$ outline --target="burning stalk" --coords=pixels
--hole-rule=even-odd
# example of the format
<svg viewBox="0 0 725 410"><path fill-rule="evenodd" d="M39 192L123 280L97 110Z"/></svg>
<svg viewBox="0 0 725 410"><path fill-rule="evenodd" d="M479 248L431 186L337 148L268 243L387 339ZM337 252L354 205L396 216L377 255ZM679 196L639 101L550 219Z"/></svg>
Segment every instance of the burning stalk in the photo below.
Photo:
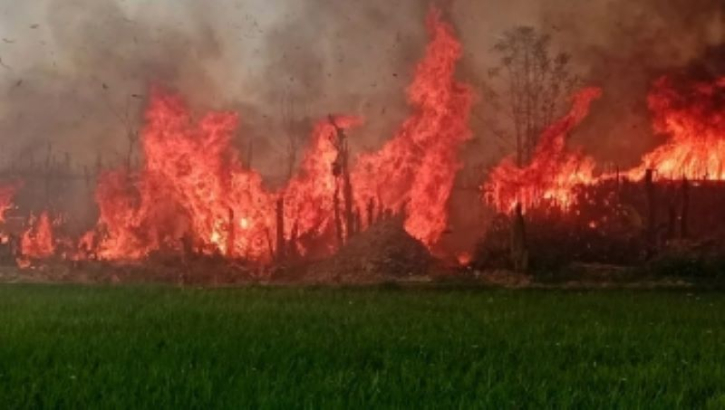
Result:
<svg viewBox="0 0 725 410"><path fill-rule="evenodd" d="M207 256L222 254L230 258L245 258L258 263L267 263L291 252L314 256L326 255L362 229L367 198L378 198L367 210L367 224L372 224L384 214L404 209L405 229L430 248L436 245L447 226L447 208L456 173L460 167L458 150L471 136L468 122L473 96L471 88L455 79L457 64L462 55L462 48L451 25L444 21L439 10L432 7L426 22L430 40L406 95L413 112L399 130L380 150L363 155L352 165L346 131L362 122L358 117L331 117L315 126L312 145L303 157L298 171L280 191L267 191L260 175L233 145L232 140L239 123L238 114L230 112L212 112L195 119L181 97L154 87L148 95L144 126L139 130L137 146L134 133L128 133L129 145L138 147L140 163L132 165L128 155L123 166L112 169L98 156L96 166L97 185L95 195L99 216L96 226L87 232L96 239L78 241L78 254L95 255L102 261L139 261L164 248L179 253L189 250L178 240L185 232L191 236L196 251ZM93 179L93 170L89 166L86 181ZM32 171L42 173L42 164Z"/></svg>
<svg viewBox="0 0 725 410"><path fill-rule="evenodd" d="M286 247L284 215L284 197L280 196L276 204L276 258L278 262L284 262L286 258L287 254Z"/></svg>
<svg viewBox="0 0 725 410"><path fill-rule="evenodd" d="M340 242L348 240L355 234L355 217L353 207L353 189L350 176L349 161L349 150L346 133L337 124L333 116L329 116L328 120L335 130L336 138L334 144L337 150L338 155L333 166L333 173L337 181L342 180L342 189L344 209L345 234L340 233L338 237L343 238ZM336 191L336 200L339 204L337 197L337 188Z"/></svg>

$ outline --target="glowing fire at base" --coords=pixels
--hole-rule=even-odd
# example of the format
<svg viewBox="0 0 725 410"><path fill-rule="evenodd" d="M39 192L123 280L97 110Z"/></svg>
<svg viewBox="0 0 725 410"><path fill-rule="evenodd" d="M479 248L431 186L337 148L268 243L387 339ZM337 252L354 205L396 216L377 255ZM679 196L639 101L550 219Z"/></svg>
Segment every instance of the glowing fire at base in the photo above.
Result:
<svg viewBox="0 0 725 410"><path fill-rule="evenodd" d="M157 89L152 92L142 137L144 164L139 172L122 169L109 172L100 179L96 197L100 209L98 255L101 259L140 259L160 250L183 251L188 249L207 254L218 254L262 262L270 260L277 250L272 237L279 222L274 212L277 201L282 199L285 241L305 237L308 241L327 242L327 248L335 248L332 219L335 209L334 198L342 183L333 168L341 152L335 141L339 134L361 123L359 119L337 116L315 127L312 145L301 165L299 173L278 193L265 190L260 175L242 164L230 141L239 119L232 113L210 113L195 123L180 98ZM433 8L427 20L431 40L407 95L415 111L396 136L378 152L360 156L350 172L355 212L359 216L372 199L379 209L398 211L405 206L406 229L430 247L436 244L447 225L447 204L459 164L456 150L471 136L467 125L472 99L471 90L454 79L455 68L462 51L450 25L442 21L440 12ZM306 253L304 243L293 243L299 253Z"/></svg>
<svg viewBox="0 0 725 410"><path fill-rule="evenodd" d="M576 186L596 182L593 173L595 165L593 160L579 152L567 151L566 142L568 135L588 114L591 103L602 95L599 88L588 88L575 95L570 112L547 129L542 135L537 146L531 163L521 169L516 165L513 157L505 159L490 173L489 180L484 186L485 200L503 212L511 210L519 203L526 209L545 202L564 208L571 207L574 196L572 191Z"/></svg>
<svg viewBox="0 0 725 410"><path fill-rule="evenodd" d="M635 178L641 178L647 169L653 169L662 177L675 179L685 177L692 179L725 180L725 77L710 83L694 82L685 80L683 84L676 84L678 79L664 76L656 82L648 100L650 109L654 115L654 130L667 138L666 142L652 152L644 156L642 165L629 174Z"/></svg>
<svg viewBox="0 0 725 410"><path fill-rule="evenodd" d="M461 166L457 152L471 136L468 120L474 98L471 88L455 79L455 70L463 51L451 25L444 21L439 10L432 8L426 20L430 40L406 96L413 112L396 133L379 151L361 154L347 162L346 137L364 120L345 116L331 116L317 124L298 171L283 188L273 191L265 187L261 175L242 162L231 141L240 120L234 112L213 112L194 119L182 99L157 87L151 91L141 138L143 163L139 170L118 168L100 175L95 195L100 215L95 228L79 238L73 251L58 251L60 243L67 248L67 240L57 240L48 211L32 219L20 242L20 267L57 255L71 259L140 260L158 252L203 254L266 263L278 256L282 245L296 255L325 255L335 251L351 234L352 225L362 230L373 221L372 214L403 214L406 230L434 251L448 225L448 203L456 174ZM668 138L664 144L644 157L641 165L622 175L640 179L648 168L663 177L725 179L725 78L710 82L692 83L669 77L658 80L648 99L656 132ZM566 146L568 135L588 114L592 102L602 95L598 88L586 88L575 95L569 112L543 132L530 163L519 167L512 157L504 160L492 171L483 187L485 202L506 213L520 203L525 208L551 205L566 212L576 205L576 187L598 183L612 176L594 174L595 160ZM13 183L0 188L0 223L19 186ZM455 255L462 265L472 261L469 253ZM340 211L348 213L348 224L340 224ZM592 221L588 228L599 229L598 221Z"/></svg>
<svg viewBox="0 0 725 410"><path fill-rule="evenodd" d="M641 165L622 174L630 179L641 180L649 168L662 178L678 179L683 177L693 180L702 179L725 180L725 77L709 82L694 82L673 77L663 77L656 82L649 96L649 106L654 115L654 130L667 138L665 143L644 157ZM574 97L574 103L570 113L553 125L542 135L531 164L522 168L517 167L512 158L506 159L494 169L484 187L485 202L493 204L499 211L509 211L519 202L526 208L545 204L568 210L573 204L576 187L593 184L615 176L611 175L594 176L594 161L579 152L571 152L566 149L566 135L587 116L591 102L600 96L600 90L592 88L583 90Z"/></svg>
<svg viewBox="0 0 725 410"><path fill-rule="evenodd" d="M31 260L37 260L49 258L55 254L56 248L53 232L52 222L48 212L43 212L38 218L31 217L30 222L30 226L23 235L21 239L21 251L22 257L19 263L21 266L28 263Z"/></svg>

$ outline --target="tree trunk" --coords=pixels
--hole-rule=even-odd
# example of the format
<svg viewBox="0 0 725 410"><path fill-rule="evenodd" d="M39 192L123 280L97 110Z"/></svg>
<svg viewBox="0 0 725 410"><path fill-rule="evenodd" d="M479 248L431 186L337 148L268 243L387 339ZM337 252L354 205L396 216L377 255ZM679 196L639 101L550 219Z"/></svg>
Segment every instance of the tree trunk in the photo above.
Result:
<svg viewBox="0 0 725 410"><path fill-rule="evenodd" d="M283 262L286 257L286 249L284 211L284 199L281 195L276 204L276 257L278 262Z"/></svg>
<svg viewBox="0 0 725 410"><path fill-rule="evenodd" d="M528 260L529 256L527 246L525 223L520 202L516 207L514 211L511 234L511 257L514 270L520 273L525 273L528 269Z"/></svg>
<svg viewBox="0 0 725 410"><path fill-rule="evenodd" d="M656 238L656 205L655 188L653 178L653 169L647 169L645 176L645 187L648 209L648 217L646 231L646 245L647 247L646 254L647 260L654 255Z"/></svg>

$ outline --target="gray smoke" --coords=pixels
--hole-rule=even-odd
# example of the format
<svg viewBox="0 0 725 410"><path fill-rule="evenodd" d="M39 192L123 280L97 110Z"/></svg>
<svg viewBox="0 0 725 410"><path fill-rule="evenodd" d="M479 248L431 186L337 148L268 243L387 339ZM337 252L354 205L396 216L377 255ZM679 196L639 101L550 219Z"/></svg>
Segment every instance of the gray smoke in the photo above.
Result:
<svg viewBox="0 0 725 410"><path fill-rule="evenodd" d="M571 53L588 81L603 88L604 96L597 104L590 118L576 136L592 155L623 167L636 163L642 153L651 149L660 141L652 134L646 96L654 80L702 58L710 46L725 43L725 3L721 0L685 0L663 1L651 0L596 2L581 2L558 0L542 14L542 26L555 32L560 45Z"/></svg>
<svg viewBox="0 0 725 410"><path fill-rule="evenodd" d="M387 0L219 0L212 2L189 0L34 0L24 1L0 0L0 166L28 155L41 155L51 142L56 152L69 152L76 163L92 163L100 154L106 162L121 160L126 149L128 128L139 128L145 95L150 84L160 84L182 93L198 111L212 108L239 110L243 124L238 143L245 149L253 143L255 165L268 175L279 175L287 134L308 135L312 122L331 113L357 114L366 118L366 125L352 136L355 149L373 148L390 137L407 112L404 92L427 41L423 24L429 1L417 0L394 2ZM523 0L461 0L444 2L464 44L466 54L460 75L477 85L496 60L491 50L500 32L517 25L532 25L552 35L555 48L570 52L586 83L603 86L605 95L574 139L603 160L622 161L622 152L628 152L630 162L655 143L648 122L645 96L653 77L696 60L707 47L723 42L723 4L721 0L670 1L642 0L549 1ZM466 153L469 163L491 163L501 156L484 124L474 120L476 139ZM485 101L479 102L476 113L490 109Z"/></svg>

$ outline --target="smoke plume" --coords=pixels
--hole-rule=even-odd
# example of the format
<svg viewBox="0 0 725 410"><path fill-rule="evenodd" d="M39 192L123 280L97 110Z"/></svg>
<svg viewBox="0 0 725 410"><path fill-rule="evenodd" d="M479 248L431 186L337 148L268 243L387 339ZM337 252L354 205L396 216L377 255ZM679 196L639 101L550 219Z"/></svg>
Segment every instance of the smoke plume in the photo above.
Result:
<svg viewBox="0 0 725 410"><path fill-rule="evenodd" d="M366 125L354 135L351 143L356 151L377 147L394 133L407 112L404 92L425 44L423 21L429 1L392 2L387 0L220 0L212 2L165 0L144 3L139 0L40 0L17 2L6 0L0 3L0 145L0 168L15 160L42 155L51 143L55 152L68 152L75 162L89 164L101 157L104 162L121 162L128 147L128 134L138 130L148 87L154 83L180 91L199 110L212 108L239 110L243 122L238 141L245 150L253 146L253 162L265 175L279 175L278 163L290 133L304 142L312 121L332 113L356 114L366 118ZM632 162L657 142L650 128L645 96L654 77L694 62L713 46L723 43L725 11L721 0L680 0L665 2L654 0L537 1L533 0L460 0L438 3L445 7L466 48L462 78L476 85L484 79L487 69L498 64L491 47L502 32L517 25L531 25L551 35L555 49L569 53L585 84L603 87L604 94L574 139L602 161ZM465 156L469 164L494 162L505 153L496 147L486 125L474 119L476 138ZM473 117L490 108L485 101L479 101Z"/></svg>

